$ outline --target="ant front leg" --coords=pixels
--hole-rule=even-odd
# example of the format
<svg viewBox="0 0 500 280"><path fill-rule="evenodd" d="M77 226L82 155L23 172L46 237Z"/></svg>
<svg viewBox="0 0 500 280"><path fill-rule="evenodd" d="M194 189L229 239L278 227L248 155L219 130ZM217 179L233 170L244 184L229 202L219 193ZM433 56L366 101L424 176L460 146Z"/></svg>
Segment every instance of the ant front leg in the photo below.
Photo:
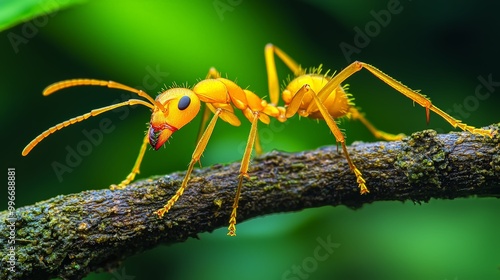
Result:
<svg viewBox="0 0 500 280"><path fill-rule="evenodd" d="M217 109L206 129L200 138L196 147L192 155L190 163L180 187L176 192L162 208L155 211L159 218L162 218L171 208L183 193L186 187L193 169L194 165L200 160L201 156L205 149L211 136L219 116L222 112L222 109Z"/></svg>
<svg viewBox="0 0 500 280"><path fill-rule="evenodd" d="M143 142L140 149L139 154L133 167L131 172L120 184L116 185L111 185L110 188L111 190L122 189L126 187L130 182L134 180L136 175L140 173L139 169L147 147L148 142L149 144L148 137L147 133L143 140Z"/></svg>

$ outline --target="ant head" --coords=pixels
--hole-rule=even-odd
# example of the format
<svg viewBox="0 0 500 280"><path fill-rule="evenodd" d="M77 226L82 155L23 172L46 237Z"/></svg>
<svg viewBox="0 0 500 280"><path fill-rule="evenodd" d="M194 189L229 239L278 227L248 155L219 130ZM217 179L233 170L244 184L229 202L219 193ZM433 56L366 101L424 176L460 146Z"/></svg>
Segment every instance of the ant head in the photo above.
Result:
<svg viewBox="0 0 500 280"><path fill-rule="evenodd" d="M200 101L194 92L189 89L183 88L172 88L161 93L155 100L159 102L164 106L165 110L163 111L156 107L151 116L150 127L148 132L150 145L157 151L168 139L173 133L191 121L196 116L200 109Z"/></svg>

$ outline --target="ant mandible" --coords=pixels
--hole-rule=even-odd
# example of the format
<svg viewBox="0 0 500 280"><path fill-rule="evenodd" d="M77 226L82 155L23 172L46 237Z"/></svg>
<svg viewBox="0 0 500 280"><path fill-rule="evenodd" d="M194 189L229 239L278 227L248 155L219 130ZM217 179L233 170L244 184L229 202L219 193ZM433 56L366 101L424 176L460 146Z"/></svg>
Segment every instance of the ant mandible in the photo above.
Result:
<svg viewBox="0 0 500 280"><path fill-rule="evenodd" d="M139 170L148 142L156 151L166 142L173 133L187 124L197 115L203 102L214 115L208 123L210 111L204 114L201 127L206 127L201 133L182 183L177 191L163 207L155 212L160 218L165 215L184 192L195 164L199 162L219 118L234 126L239 126L241 122L234 112L235 108L241 110L251 124L250 131L239 171L238 184L229 221L228 235L232 236L236 235L236 220L238 204L244 176L248 178L249 163L254 144L257 152L261 151L257 130L258 121L269 124L271 117L283 122L297 114L304 117L324 120L337 141L341 146L349 166L355 176L361 195L369 192L361 172L352 161L347 150L344 137L335 120L342 117L360 120L377 138L385 140L396 140L404 138L403 134L394 135L376 129L354 106L353 102L342 83L353 74L364 68L381 80L418 104L425 108L427 123L432 110L453 126L474 134L493 137L493 131L473 127L463 123L433 105L428 98L416 91L412 90L373 66L356 60L335 75L321 74L321 67L308 70L304 69L279 48L269 43L265 47L265 60L268 77L270 103L260 98L254 93L240 87L235 83L222 77L216 69L211 68L207 76L192 88L171 88L164 91L154 99L144 92L116 82L91 79L72 79L51 84L42 93L46 96L65 88L84 85L103 86L124 90L134 93L147 100L134 99L93 110L90 112L55 125L42 133L29 143L22 152L23 156L27 155L37 144L51 134L67 126L122 106L142 105L150 108L152 112L149 129L145 136L138 156L132 170L124 180L117 185L112 185L110 189L123 189L134 179ZM282 60L296 77L290 81L282 93L283 106L277 106L279 99L279 85L274 56Z"/></svg>

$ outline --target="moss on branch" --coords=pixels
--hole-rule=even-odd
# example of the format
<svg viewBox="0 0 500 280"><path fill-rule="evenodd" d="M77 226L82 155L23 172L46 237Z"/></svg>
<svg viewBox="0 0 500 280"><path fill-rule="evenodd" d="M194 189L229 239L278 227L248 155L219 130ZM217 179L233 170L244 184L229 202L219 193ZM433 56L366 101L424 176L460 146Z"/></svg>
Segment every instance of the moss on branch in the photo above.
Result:
<svg viewBox="0 0 500 280"><path fill-rule="evenodd" d="M15 279L48 279L53 276L65 279L80 279L90 272L111 267L129 256L154 247L160 244L181 242L202 232L209 232L227 225L235 192L239 163L216 165L194 171L187 190L171 210L162 220L152 212L161 207L175 192L181 183L184 173L180 172L135 182L125 189L113 191L106 189L85 191L80 193L59 196L17 209L15 213L16 245L16 269L13 273L8 270L7 259L10 217L7 211L0 212L0 230L2 267L0 273L1 280L11 276ZM238 213L238 223L251 218L273 213L294 211L327 205L344 205L356 209L369 202L394 200L400 201L427 202L430 198L445 199L473 196L500 196L500 138L498 133L491 139L463 132L437 135L432 129L412 134L400 142L355 143L349 147L350 154L366 180L370 193L366 195L360 195L355 179L342 154L333 146L297 153L272 152L254 159L249 172L251 179L244 182ZM491 127L498 131L498 126Z"/></svg>

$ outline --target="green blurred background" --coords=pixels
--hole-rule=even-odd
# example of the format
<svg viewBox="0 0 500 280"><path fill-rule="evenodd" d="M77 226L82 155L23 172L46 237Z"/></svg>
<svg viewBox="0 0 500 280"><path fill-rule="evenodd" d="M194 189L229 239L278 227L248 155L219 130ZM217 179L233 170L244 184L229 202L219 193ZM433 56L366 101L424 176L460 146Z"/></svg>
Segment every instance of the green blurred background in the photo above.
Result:
<svg viewBox="0 0 500 280"><path fill-rule="evenodd" d="M266 43L273 42L306 67L323 64L324 68L341 69L356 59L374 65L414 89L421 89L438 106L473 126L485 126L499 121L500 87L483 88L479 97L475 94L480 77L500 82L499 27L498 4L483 0L466 3L451 1L305 1L248 1L242 0L198 1L87 1L72 6L72 1L52 0L47 6L69 6L31 21L21 22L2 31L0 43L0 83L1 125L4 138L2 165L16 168L17 207L31 204L57 195L107 187L122 180L131 169L149 120L149 111L143 107L111 112L64 129L44 140L26 157L20 156L24 146L42 131L61 121L128 98L120 91L95 87L72 88L44 98L41 93L44 87L56 81L72 78L95 78L116 81L145 90L154 96L164 87L173 83L193 85L213 66L233 80L262 96L268 95L263 50ZM379 202L354 211L341 207L326 207L264 217L239 224L238 237L228 239L224 228L172 246L162 246L127 259L115 273L92 273L86 279L478 279L500 279L500 247L498 213L500 200L487 198L469 198L415 205L410 203ZM348 80L356 101L374 124L385 131L411 133L429 127L445 133L453 128L433 114L427 126L423 110L363 70ZM194 147L200 117L176 133L163 150L146 152L139 178L185 170ZM263 142L265 150L301 151L334 144L334 139L325 124L306 119L290 119L283 131L275 131ZM202 160L203 166L238 161L250 126L245 121L240 128L219 122ZM52 166L55 162L65 164L68 149L76 149L86 138L83 132L97 129L104 118L114 125L77 165L58 178ZM348 141L375 141L362 124L344 121ZM5 19L20 10L9 8L33 1L5 1L0 6L0 22L5 28ZM323 260L315 260L314 253L321 243L319 239L340 245ZM365 42L355 41L358 28L370 34ZM356 47L358 51L345 56L340 44ZM281 81L291 73L280 63L278 67ZM6 209L6 200L2 194L1 210ZM376 23L376 17L382 17L386 22Z"/></svg>

